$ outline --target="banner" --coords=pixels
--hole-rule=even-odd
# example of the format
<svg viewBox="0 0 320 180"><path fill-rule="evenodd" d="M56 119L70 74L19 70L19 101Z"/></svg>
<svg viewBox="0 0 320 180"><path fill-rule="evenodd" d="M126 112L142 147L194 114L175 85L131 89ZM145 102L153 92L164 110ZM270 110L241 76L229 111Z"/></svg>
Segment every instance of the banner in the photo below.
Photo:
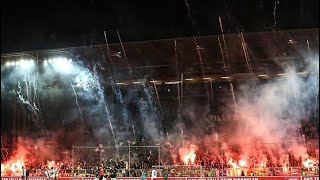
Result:
<svg viewBox="0 0 320 180"><path fill-rule="evenodd" d="M187 178L187 180L301 180L301 177L299 176L260 176L256 177L252 176L242 176L240 177L205 177L199 178L201 177L191 178Z"/></svg>
<svg viewBox="0 0 320 180"><path fill-rule="evenodd" d="M302 180L319 180L319 176L302 176Z"/></svg>
<svg viewBox="0 0 320 180"><path fill-rule="evenodd" d="M259 176L255 177L251 176L243 176L241 177L191 177L168 177L167 180L319 180L319 176ZM93 177L59 177L58 180L95 180L95 178ZM20 177L7 176L3 176L2 175L1 180L22 180L22 178ZM141 177L118 177L117 180L141 180ZM47 178L45 177L29 177L28 180L47 180ZM153 180L164 180L164 178L163 177L159 177L157 178L153 178ZM150 176L145 178L147 180L151 180Z"/></svg>
<svg viewBox="0 0 320 180"><path fill-rule="evenodd" d="M22 180L22 178L20 177L14 176L16 177L12 176L1 176L1 180ZM29 177L28 180L47 180L46 177Z"/></svg>

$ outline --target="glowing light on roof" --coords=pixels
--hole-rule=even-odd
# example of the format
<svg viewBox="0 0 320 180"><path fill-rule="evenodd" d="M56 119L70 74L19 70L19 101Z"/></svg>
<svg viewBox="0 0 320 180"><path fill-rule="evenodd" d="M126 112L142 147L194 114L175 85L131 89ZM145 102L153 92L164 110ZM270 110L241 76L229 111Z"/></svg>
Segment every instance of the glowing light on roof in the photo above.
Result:
<svg viewBox="0 0 320 180"><path fill-rule="evenodd" d="M261 77L265 77L269 75L266 74L261 74L257 76Z"/></svg>
<svg viewBox="0 0 320 180"><path fill-rule="evenodd" d="M223 76L220 78L225 79L229 79L231 77L227 76Z"/></svg>
<svg viewBox="0 0 320 180"><path fill-rule="evenodd" d="M171 82L165 82L165 84L178 84L182 81L173 81Z"/></svg>
<svg viewBox="0 0 320 180"><path fill-rule="evenodd" d="M58 57L56 58L52 58L47 61L51 64L52 64L52 68L56 71L57 71L61 73L68 74L68 73L72 73L74 69L72 62L73 61L64 57ZM46 66L46 63L45 64Z"/></svg>

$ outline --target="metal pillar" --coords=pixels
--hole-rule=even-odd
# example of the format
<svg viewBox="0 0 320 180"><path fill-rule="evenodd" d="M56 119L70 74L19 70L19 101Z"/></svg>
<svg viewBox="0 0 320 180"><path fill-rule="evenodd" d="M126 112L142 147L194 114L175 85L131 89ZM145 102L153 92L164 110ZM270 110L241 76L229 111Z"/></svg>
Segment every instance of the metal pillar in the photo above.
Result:
<svg viewBox="0 0 320 180"><path fill-rule="evenodd" d="M161 147L159 143L158 148L158 161L159 169L160 171L161 161L161 153L160 155L161 151Z"/></svg>

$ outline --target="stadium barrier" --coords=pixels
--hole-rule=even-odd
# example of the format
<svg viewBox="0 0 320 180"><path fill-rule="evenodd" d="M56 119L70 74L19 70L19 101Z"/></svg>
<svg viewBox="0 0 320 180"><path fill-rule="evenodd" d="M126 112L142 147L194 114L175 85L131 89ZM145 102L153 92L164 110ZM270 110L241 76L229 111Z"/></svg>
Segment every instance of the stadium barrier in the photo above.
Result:
<svg viewBox="0 0 320 180"><path fill-rule="evenodd" d="M315 175L317 176L251 176L231 177L168 177L167 180L319 180L319 175ZM95 180L95 178L93 177L59 177L58 180ZM1 180L22 180L22 178L21 177L7 176L3 176L2 175ZM121 178L117 178L117 180L139 180L142 178L140 177L119 177ZM47 180L47 178L45 177L29 177L28 180ZM154 178L154 180L164 180L164 178L162 177L157 177L159 178ZM146 176L146 180L151 180L151 178Z"/></svg>

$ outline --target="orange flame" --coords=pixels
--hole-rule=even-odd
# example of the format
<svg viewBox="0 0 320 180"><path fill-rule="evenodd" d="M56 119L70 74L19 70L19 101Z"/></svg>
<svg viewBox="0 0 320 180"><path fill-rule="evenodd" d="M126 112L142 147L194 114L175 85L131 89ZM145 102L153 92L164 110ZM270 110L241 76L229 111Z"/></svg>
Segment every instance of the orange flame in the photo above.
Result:
<svg viewBox="0 0 320 180"><path fill-rule="evenodd" d="M186 165L190 164L194 164L194 163L196 156L195 152L197 148L196 146L191 144L189 148L180 148L179 150L180 158L184 163Z"/></svg>
<svg viewBox="0 0 320 180"><path fill-rule="evenodd" d="M247 164L246 160L239 160L239 163L238 163L240 167L246 167L247 165Z"/></svg>
<svg viewBox="0 0 320 180"><path fill-rule="evenodd" d="M5 165L3 164L1 164L1 173L3 173L5 169Z"/></svg>
<svg viewBox="0 0 320 180"><path fill-rule="evenodd" d="M286 173L288 172L288 167L287 163L285 163L281 166L283 167L283 172Z"/></svg>
<svg viewBox="0 0 320 180"><path fill-rule="evenodd" d="M193 164L194 164L194 161L196 157L196 155L191 149L188 154L186 154L183 158L183 160L186 165L190 163Z"/></svg>
<svg viewBox="0 0 320 180"><path fill-rule="evenodd" d="M47 166L50 170L51 168L52 167L56 168L57 166L57 165L54 160L50 161L47 161Z"/></svg>
<svg viewBox="0 0 320 180"><path fill-rule="evenodd" d="M232 166L234 168L238 168L239 167L236 162L233 162L233 158L230 158L228 162L228 164Z"/></svg>
<svg viewBox="0 0 320 180"><path fill-rule="evenodd" d="M5 175L9 175L9 176L16 173L21 173L22 171L22 166L24 166L24 164L25 164L23 159L18 159L14 160L7 162L3 164L1 164L1 173L4 173Z"/></svg>

